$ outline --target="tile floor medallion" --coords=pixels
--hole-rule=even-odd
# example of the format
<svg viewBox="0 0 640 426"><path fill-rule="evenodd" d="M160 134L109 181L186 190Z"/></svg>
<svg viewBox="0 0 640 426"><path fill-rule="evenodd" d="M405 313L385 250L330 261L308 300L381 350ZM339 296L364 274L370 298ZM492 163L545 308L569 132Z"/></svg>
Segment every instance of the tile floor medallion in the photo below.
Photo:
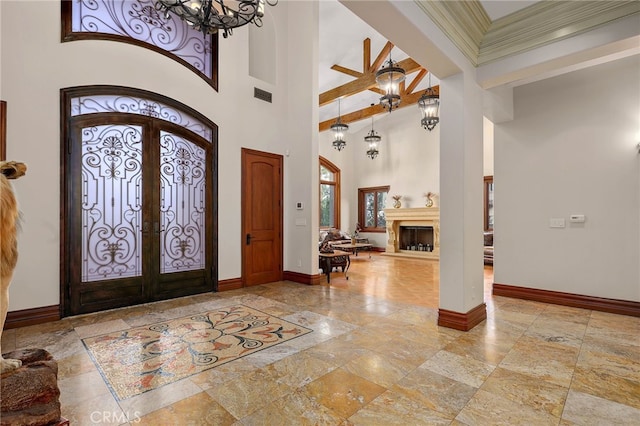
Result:
<svg viewBox="0 0 640 426"><path fill-rule="evenodd" d="M235 305L213 311L140 327L100 335L83 339L84 345L116 398L122 400L179 380L189 376L309 333L311 329L292 323L244 305Z"/></svg>

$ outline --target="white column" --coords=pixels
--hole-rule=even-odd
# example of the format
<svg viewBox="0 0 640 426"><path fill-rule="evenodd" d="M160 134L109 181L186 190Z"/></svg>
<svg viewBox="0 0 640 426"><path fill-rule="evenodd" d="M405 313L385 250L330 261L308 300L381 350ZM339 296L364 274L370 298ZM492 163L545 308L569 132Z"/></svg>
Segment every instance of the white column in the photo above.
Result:
<svg viewBox="0 0 640 426"><path fill-rule="evenodd" d="M287 141L285 159L285 207L284 211L285 247L284 270L310 277L318 276L319 177L318 168L318 98L319 94L318 81L318 24L319 4L315 1L284 1L288 11L286 52L287 56L287 127L282 129ZM296 209L296 202L303 202L303 210Z"/></svg>
<svg viewBox="0 0 640 426"><path fill-rule="evenodd" d="M479 321L470 320L470 316L480 320L487 316L483 296L483 167L482 89L474 82L473 77L460 73L440 81L441 106L440 111L440 210L441 214L440 233L440 313L439 324L456 328L465 328L441 322L448 316L457 317L462 325L470 321L472 326Z"/></svg>

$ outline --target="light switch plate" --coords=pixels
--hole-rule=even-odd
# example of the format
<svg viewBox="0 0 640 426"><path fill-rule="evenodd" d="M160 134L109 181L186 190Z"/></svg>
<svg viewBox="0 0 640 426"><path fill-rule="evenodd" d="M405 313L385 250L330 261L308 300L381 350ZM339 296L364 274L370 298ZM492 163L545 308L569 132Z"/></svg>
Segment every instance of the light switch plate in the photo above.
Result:
<svg viewBox="0 0 640 426"><path fill-rule="evenodd" d="M585 222L585 215L581 214L574 214L570 215L569 221L573 223L581 223Z"/></svg>
<svg viewBox="0 0 640 426"><path fill-rule="evenodd" d="M549 227L552 228L564 228L565 226L565 219L563 218L550 218L549 223Z"/></svg>

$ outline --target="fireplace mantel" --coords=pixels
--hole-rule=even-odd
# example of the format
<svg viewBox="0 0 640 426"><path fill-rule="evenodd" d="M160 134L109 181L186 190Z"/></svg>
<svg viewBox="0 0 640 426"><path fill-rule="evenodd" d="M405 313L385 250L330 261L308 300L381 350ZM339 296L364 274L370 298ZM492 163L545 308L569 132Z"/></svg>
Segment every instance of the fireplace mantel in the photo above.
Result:
<svg viewBox="0 0 640 426"><path fill-rule="evenodd" d="M433 259L438 260L440 247L439 240L439 208L435 207L426 207L424 208L400 208L384 209L385 214L387 233L387 242L385 255ZM429 252L425 251L420 251L406 250L399 246L399 232L400 226L424 226L433 227L433 251Z"/></svg>

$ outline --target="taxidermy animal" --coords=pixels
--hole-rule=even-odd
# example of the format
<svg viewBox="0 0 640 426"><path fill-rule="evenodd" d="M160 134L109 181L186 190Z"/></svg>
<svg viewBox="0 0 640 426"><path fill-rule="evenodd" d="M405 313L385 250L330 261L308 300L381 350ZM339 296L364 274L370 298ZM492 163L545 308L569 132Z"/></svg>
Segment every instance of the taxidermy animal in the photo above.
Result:
<svg viewBox="0 0 640 426"><path fill-rule="evenodd" d="M16 236L19 223L19 214L18 205L9 179L16 179L24 175L27 169L26 164L13 161L0 161L0 286L0 303L1 307L0 318L0 334L3 330L8 310L8 302L9 288L18 257L17 240ZM6 359L2 358L0 349L0 372L5 373L21 366L21 361L13 359Z"/></svg>

